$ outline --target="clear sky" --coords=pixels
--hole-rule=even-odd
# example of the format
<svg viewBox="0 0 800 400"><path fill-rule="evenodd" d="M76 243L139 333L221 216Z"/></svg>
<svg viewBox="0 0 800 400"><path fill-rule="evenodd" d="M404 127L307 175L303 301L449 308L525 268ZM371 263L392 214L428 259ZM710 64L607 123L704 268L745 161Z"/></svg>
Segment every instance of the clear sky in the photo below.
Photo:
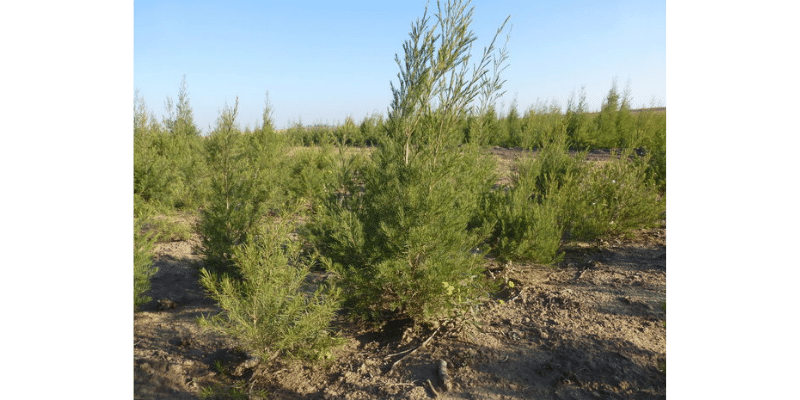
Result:
<svg viewBox="0 0 800 400"><path fill-rule="evenodd" d="M203 1L134 1L134 87L159 119L164 114L166 97L176 100L182 77L186 76L189 97L197 126L207 134L225 104L232 105L239 96L240 126L254 126L261 118L267 90L273 107L275 125L282 128L292 124L341 123L348 115L358 121L375 112L385 114L391 100L390 81L395 81L398 68L394 59L408 35L412 22L424 12L425 1ZM509 14L512 35L508 44L509 65L505 72L507 94L496 104L505 111L515 98L520 112L542 101L566 106L569 96L584 87L591 107L598 107L615 79L621 91L629 84L633 106L666 105L666 1L556 1L476 0L473 30L477 37L475 58Z"/></svg>

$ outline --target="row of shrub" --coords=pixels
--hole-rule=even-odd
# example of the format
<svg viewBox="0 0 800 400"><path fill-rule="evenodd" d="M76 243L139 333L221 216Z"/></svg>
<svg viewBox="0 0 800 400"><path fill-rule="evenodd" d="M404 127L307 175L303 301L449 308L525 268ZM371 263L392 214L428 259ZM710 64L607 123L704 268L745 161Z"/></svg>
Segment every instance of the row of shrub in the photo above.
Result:
<svg viewBox="0 0 800 400"><path fill-rule="evenodd" d="M134 171L135 221L140 227L153 212L197 211L198 221L193 230L200 236L199 253L203 255L202 283L224 312L202 323L238 338L249 350L268 358L278 353L310 358L327 358L336 339L328 326L336 311L345 306L353 315L371 321L400 317L431 325L473 312L497 284L483 275L486 253L502 259L551 264L559 260L565 243L624 234L659 222L665 209L665 126L657 113L632 114L613 88L603 109L595 116L578 108L565 113L531 111L519 118L513 110L502 120L493 115L491 103L503 86L498 77L507 54L493 39L474 69L461 68L475 35L468 29L473 10L461 1L450 1L435 16L437 22L431 25L427 13L413 25L400 68L400 87L392 86L393 100L387 120L373 116L358 127L350 118L340 127L295 128L279 133L273 127L269 100L259 127L242 131L237 124L238 102L223 109L212 132L206 137L197 134L183 81L177 107L159 124L139 98L134 106ZM519 159L510 184L498 187L495 161L484 148L495 143L539 149L536 157ZM135 298L145 292L152 264L147 254L155 239L135 229ZM600 144L621 149L619 156L600 165L586 161L585 150ZM312 267L333 273L325 285L311 287L303 281ZM350 145L375 145L371 152L356 151ZM481 107L467 106L475 98ZM571 156L575 147L584 151Z"/></svg>
<svg viewBox="0 0 800 400"><path fill-rule="evenodd" d="M581 93L579 101L570 100L565 111L557 104L532 106L521 114L513 103L505 115L498 113L494 107L490 107L480 116L471 115L459 121L456 128L463 133L463 143L475 142L483 146L496 146L510 148L540 148L558 132L565 131L569 140L568 147L572 150L588 150L618 148L640 148L655 151L662 150L666 132L666 110L660 107L632 109L627 95L621 95L613 83L599 111L589 111L586 104L586 93ZM292 145L309 146L342 143L349 146L373 146L378 144L387 127L385 119L379 113L363 118L360 124L356 124L352 117L348 117L339 126L319 124L306 126L299 122L284 131Z"/></svg>
<svg viewBox="0 0 800 400"><path fill-rule="evenodd" d="M481 146L497 146L513 148L538 149L566 134L566 148L575 151L589 151L597 149L637 149L639 154L649 154L649 166L645 174L659 186L662 193L666 190L666 114L663 109L631 111L625 98L621 99L613 86L600 112L590 113L584 110L585 95L576 107L571 104L565 114L556 107L529 109L521 117L513 106L505 117L498 117L490 106L482 116L471 115L461 119L455 128L463 133L463 143L475 143ZM169 209L193 209L202 204L205 194L208 164L203 153L208 137L201 136L194 122L184 81L180 90L177 112L168 108L168 116L160 123L146 107L142 99L137 99L134 114L134 192L146 201L159 203ZM341 126L295 126L279 133L270 127L272 133L282 138L286 145L311 147L340 145L360 147L377 145L386 133L388 124L377 114L364 119L358 126L349 116ZM248 129L243 132L257 134L262 128Z"/></svg>
<svg viewBox="0 0 800 400"><path fill-rule="evenodd" d="M617 84L613 84L599 110L594 112L587 109L586 95L583 91L577 101L570 100L564 112L557 104L533 106L521 114L513 104L505 115L499 115L494 107L488 107L482 115L469 115L459 120L455 127L462 135L462 143L475 143L481 146L495 146L509 148L537 149L554 140L556 136L566 135L566 146L572 151L590 151L600 149L637 149L639 153L648 153L650 157L650 166L647 173L650 177L657 179L660 189L665 191L666 157L666 108L631 109L630 100L627 95L618 93ZM331 144L343 144L349 146L376 146L388 128L387 123L381 115L375 114L365 118L357 125L351 117L347 117L344 123L338 126L321 125L305 126L298 123L283 132L291 144L298 146L311 146Z"/></svg>

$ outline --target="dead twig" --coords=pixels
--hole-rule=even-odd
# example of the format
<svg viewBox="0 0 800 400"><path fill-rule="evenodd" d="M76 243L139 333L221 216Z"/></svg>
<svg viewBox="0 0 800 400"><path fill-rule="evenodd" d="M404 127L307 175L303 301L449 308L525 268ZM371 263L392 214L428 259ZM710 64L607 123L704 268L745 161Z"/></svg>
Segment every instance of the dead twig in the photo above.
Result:
<svg viewBox="0 0 800 400"><path fill-rule="evenodd" d="M407 353L414 350L414 348L409 348L409 349L396 353L387 355L385 358L389 358Z"/></svg>
<svg viewBox="0 0 800 400"><path fill-rule="evenodd" d="M390 374L396 365L398 364L407 357L414 353L421 348L427 345L438 332L441 328L441 326L435 330L432 335L421 344L419 346L408 352L392 364L387 374Z"/></svg>
<svg viewBox="0 0 800 400"><path fill-rule="evenodd" d="M410 382L381 382L382 385L387 386L417 386L417 381L414 381Z"/></svg>

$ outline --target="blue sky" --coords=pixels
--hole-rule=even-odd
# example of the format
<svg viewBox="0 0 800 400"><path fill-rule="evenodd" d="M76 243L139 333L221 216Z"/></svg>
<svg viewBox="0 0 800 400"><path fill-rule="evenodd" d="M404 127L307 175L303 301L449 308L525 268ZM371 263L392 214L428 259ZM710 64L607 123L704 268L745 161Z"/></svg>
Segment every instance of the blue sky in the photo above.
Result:
<svg viewBox="0 0 800 400"><path fill-rule="evenodd" d="M358 121L375 112L384 114L391 101L390 81L395 81L398 68L393 57L401 51L412 22L424 12L425 0L394 2L372 1L158 1L135 1L134 7L134 87L159 119L164 114L166 97L176 100L182 77L185 73L190 101L198 127L207 134L225 104L232 105L238 95L241 127L252 126L260 120L267 90L273 107L275 125L283 128L299 121L305 124L341 122L349 115ZM475 49L476 57L505 19L510 14L509 66L504 73L506 94L496 105L505 110L515 100L520 111L543 102L565 105L569 96L584 87L591 107L598 107L616 78L620 91L629 83L634 106L666 105L666 1L541 1L481 0L471 2L476 9L472 29L478 37Z"/></svg>

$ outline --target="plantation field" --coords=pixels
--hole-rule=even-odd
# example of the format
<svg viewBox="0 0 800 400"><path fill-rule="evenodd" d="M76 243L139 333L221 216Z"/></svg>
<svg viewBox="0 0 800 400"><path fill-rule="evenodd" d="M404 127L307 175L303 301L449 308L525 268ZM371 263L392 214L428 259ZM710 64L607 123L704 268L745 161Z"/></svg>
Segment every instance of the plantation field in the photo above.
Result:
<svg viewBox="0 0 800 400"><path fill-rule="evenodd" d="M664 398L666 393L666 226L664 220L660 226L636 231L631 237L568 244L563 260L552 266L521 262L501 262L489 255L484 259L488 277L501 283L503 289L485 300L468 323L424 327L409 320L390 320L377 327L355 322L340 312L331 324L345 342L334 349L332 361L314 366L281 358L257 363L232 338L200 329L196 318L221 311L216 302L206 296L198 281L196 264L202 264L202 257L192 250L201 240L195 233L156 243L154 264L159 269L147 294L154 298L135 314L134 349L135 399L259 398L280 399L527 399ZM516 157L532 157L535 153L499 148L489 149L507 176ZM187 227L196 222L196 215L185 213L163 218L169 223ZM307 279L310 286L326 279L328 273L314 269ZM594 164L608 160L608 152L597 151L589 157ZM447 382L442 380L440 361L446 361Z"/></svg>
<svg viewBox="0 0 800 400"><path fill-rule="evenodd" d="M399 69L387 115L372 115L358 124L349 116L341 126L298 126L276 132L268 95L260 125L242 130L237 121L239 102L223 108L212 131L204 136L194 123L184 78L175 104L168 98L166 115L159 121L138 96L134 103L134 392L139 399L377 399L664 398L666 389L666 109L633 110L626 90L621 96L614 83L598 113L587 109L585 92L569 101L565 112L556 105L531 107L520 114L514 104L501 116L494 105L502 95L508 51L498 40L507 19L477 59L471 58L473 9L466 0L435 4L438 11L418 18L396 59Z"/></svg>

